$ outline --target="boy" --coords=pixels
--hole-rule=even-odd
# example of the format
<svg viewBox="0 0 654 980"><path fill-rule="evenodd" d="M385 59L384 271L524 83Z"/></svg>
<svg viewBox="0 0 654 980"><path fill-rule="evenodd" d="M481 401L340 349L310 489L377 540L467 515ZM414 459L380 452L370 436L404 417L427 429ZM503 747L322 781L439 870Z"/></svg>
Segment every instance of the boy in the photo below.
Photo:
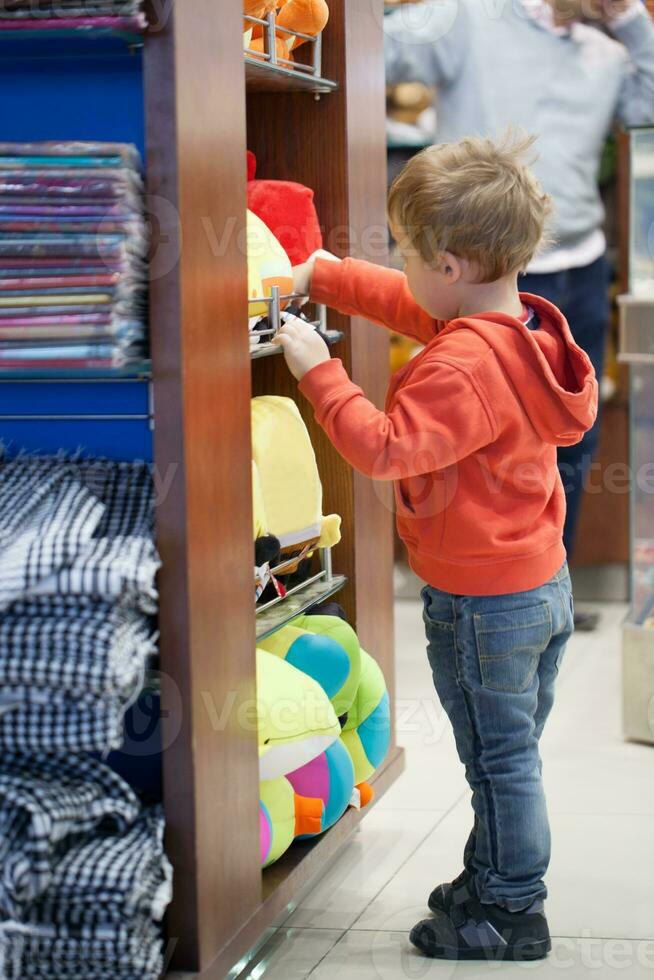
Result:
<svg viewBox="0 0 654 980"><path fill-rule="evenodd" d="M545 299L517 292L517 278L541 244L551 205L522 159L532 141L496 144L487 139L469 139L429 148L411 160L390 189L389 222L405 259L406 275L352 259L329 261L318 257L295 270L296 287L316 300L411 336L426 347L392 378L384 413L372 406L310 327L291 320L278 337L289 366L335 447L356 469L376 479L394 479L398 530L407 546L413 569L427 584L422 591L429 658L438 695L450 719L471 790L475 823L464 853L464 870L454 882L436 887L428 899L434 916L415 925L410 940L428 956L458 959L539 959L551 949L543 907L550 841L538 743L552 704L555 679L574 618L562 533L566 503L556 463L556 446L575 444L592 425L597 411L597 386L590 360L574 341L563 315Z"/></svg>

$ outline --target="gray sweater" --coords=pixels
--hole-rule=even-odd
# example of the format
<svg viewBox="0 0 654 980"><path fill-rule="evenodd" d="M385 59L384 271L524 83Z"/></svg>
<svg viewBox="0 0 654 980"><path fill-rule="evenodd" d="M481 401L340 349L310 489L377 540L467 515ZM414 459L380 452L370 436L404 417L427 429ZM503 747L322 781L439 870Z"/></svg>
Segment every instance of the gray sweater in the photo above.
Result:
<svg viewBox="0 0 654 980"><path fill-rule="evenodd" d="M572 247L601 226L604 215L596 180L604 141L616 119L626 126L654 125L654 26L645 9L631 20L614 30L616 41L592 27L577 23L567 37L554 34L529 16L519 0L436 0L428 3L405 7L385 18L387 79L390 83L411 79L439 87L437 142L450 142L469 135L499 136L510 124L540 136L536 149L540 157L533 168L545 189L554 197L556 209L553 231L559 246Z"/></svg>

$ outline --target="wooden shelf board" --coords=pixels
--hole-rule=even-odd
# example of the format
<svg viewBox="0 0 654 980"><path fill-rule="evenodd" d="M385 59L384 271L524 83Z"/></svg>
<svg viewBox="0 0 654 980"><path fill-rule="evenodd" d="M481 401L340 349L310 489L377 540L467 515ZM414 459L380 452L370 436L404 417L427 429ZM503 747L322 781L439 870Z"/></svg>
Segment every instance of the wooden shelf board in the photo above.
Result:
<svg viewBox="0 0 654 980"><path fill-rule="evenodd" d="M381 769L377 771L371 781L375 791L375 798L372 804L360 811L349 809L339 821L323 835L311 841L297 841L280 860L262 873L262 902L258 909L226 947L221 952L211 966L202 973L202 980L225 980L235 963L248 958L248 953L259 945L260 938L271 925L279 920L285 912L289 913L302 897L316 882L320 874L328 868L367 814L405 769L405 755L403 747L393 747ZM177 972L168 974L169 980L189 980L197 974Z"/></svg>
<svg viewBox="0 0 654 980"><path fill-rule="evenodd" d="M292 621L312 606L332 596L343 588L347 581L346 577L342 575L334 575L330 581L321 579L305 589L294 594L256 617L256 635L258 640L270 635Z"/></svg>
<svg viewBox="0 0 654 980"><path fill-rule="evenodd" d="M318 94L325 94L333 91L338 88L338 84L334 81L280 66L273 66L267 63L245 56L245 64L246 86L249 92L284 92L303 91Z"/></svg>

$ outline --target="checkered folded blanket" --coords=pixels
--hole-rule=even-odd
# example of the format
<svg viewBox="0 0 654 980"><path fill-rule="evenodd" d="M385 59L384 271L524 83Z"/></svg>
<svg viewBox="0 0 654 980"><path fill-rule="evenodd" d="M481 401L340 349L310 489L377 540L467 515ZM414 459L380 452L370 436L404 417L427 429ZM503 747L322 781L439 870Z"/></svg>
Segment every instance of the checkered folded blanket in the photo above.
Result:
<svg viewBox="0 0 654 980"><path fill-rule="evenodd" d="M20 457L13 461L0 461L0 611L7 609L11 602L34 595L88 595L107 600L131 595L147 613L156 612L155 576L160 564L154 542L154 491L150 467L142 463L117 463L106 460L73 461L57 458Z"/></svg>
<svg viewBox="0 0 654 980"><path fill-rule="evenodd" d="M0 616L0 697L3 688L30 686L48 688L78 696L113 694L124 697L130 694L143 671L145 662L154 651L154 633L149 621L132 606L82 599L62 605L56 597L14 603L4 616Z"/></svg>
<svg viewBox="0 0 654 980"><path fill-rule="evenodd" d="M25 755L4 751L0 757L0 917L22 919L28 905L43 895L52 883L55 868L71 842L93 833L101 826L123 831L136 820L140 809L137 797L128 785L106 765L94 759L83 756L63 758L43 754Z"/></svg>
<svg viewBox="0 0 654 980"><path fill-rule="evenodd" d="M158 806L146 810L127 831L119 833L98 831L92 839L72 847L55 867L49 889L27 912L25 921L37 925L55 924L75 929L80 936L88 939L99 926L111 923L117 926L140 916L160 922L172 895L172 868L163 851L164 818L162 808Z"/></svg>
<svg viewBox="0 0 654 980"><path fill-rule="evenodd" d="M53 980L127 980L159 977L163 968L163 941L160 923L171 898L172 868L163 851L164 815L160 806L145 810L127 830L111 831L99 828L93 838L73 845L54 867L47 890L28 908L20 921L8 920L0 924L0 977L15 980L25 977Z"/></svg>
<svg viewBox="0 0 654 980"><path fill-rule="evenodd" d="M26 926L13 922L0 923L0 977L4 980L158 980L164 968L163 940L160 926L144 918L122 926L99 927L82 937L73 932L52 926Z"/></svg>
<svg viewBox="0 0 654 980"><path fill-rule="evenodd" d="M41 752L64 753L95 752L103 754L121 747L124 737L123 722L126 711L136 698L143 684L146 672L142 671L130 694L124 696L104 695L100 697L71 695L46 688L26 687L5 687L0 690L0 749L19 752Z"/></svg>
<svg viewBox="0 0 654 980"><path fill-rule="evenodd" d="M40 581L73 560L88 547L105 509L101 502L88 490L61 464L42 474L29 458L0 464L0 611L12 602L30 593Z"/></svg>

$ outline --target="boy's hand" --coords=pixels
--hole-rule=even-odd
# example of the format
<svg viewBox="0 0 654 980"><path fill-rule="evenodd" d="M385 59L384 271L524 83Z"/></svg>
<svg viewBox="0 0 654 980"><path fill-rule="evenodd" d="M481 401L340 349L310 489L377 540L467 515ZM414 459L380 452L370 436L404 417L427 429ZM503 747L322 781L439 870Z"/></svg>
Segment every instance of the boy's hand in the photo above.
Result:
<svg viewBox="0 0 654 980"><path fill-rule="evenodd" d="M320 249L311 255L307 261L299 265L293 267L294 292L299 293L308 298L311 290L311 284L316 258L321 258L333 261L341 261L335 256L326 250Z"/></svg>
<svg viewBox="0 0 654 980"><path fill-rule="evenodd" d="M284 325L272 340L272 344L282 347L285 358L290 371L298 381L311 369L321 363L330 359L329 349L314 327L297 317L289 317Z"/></svg>

